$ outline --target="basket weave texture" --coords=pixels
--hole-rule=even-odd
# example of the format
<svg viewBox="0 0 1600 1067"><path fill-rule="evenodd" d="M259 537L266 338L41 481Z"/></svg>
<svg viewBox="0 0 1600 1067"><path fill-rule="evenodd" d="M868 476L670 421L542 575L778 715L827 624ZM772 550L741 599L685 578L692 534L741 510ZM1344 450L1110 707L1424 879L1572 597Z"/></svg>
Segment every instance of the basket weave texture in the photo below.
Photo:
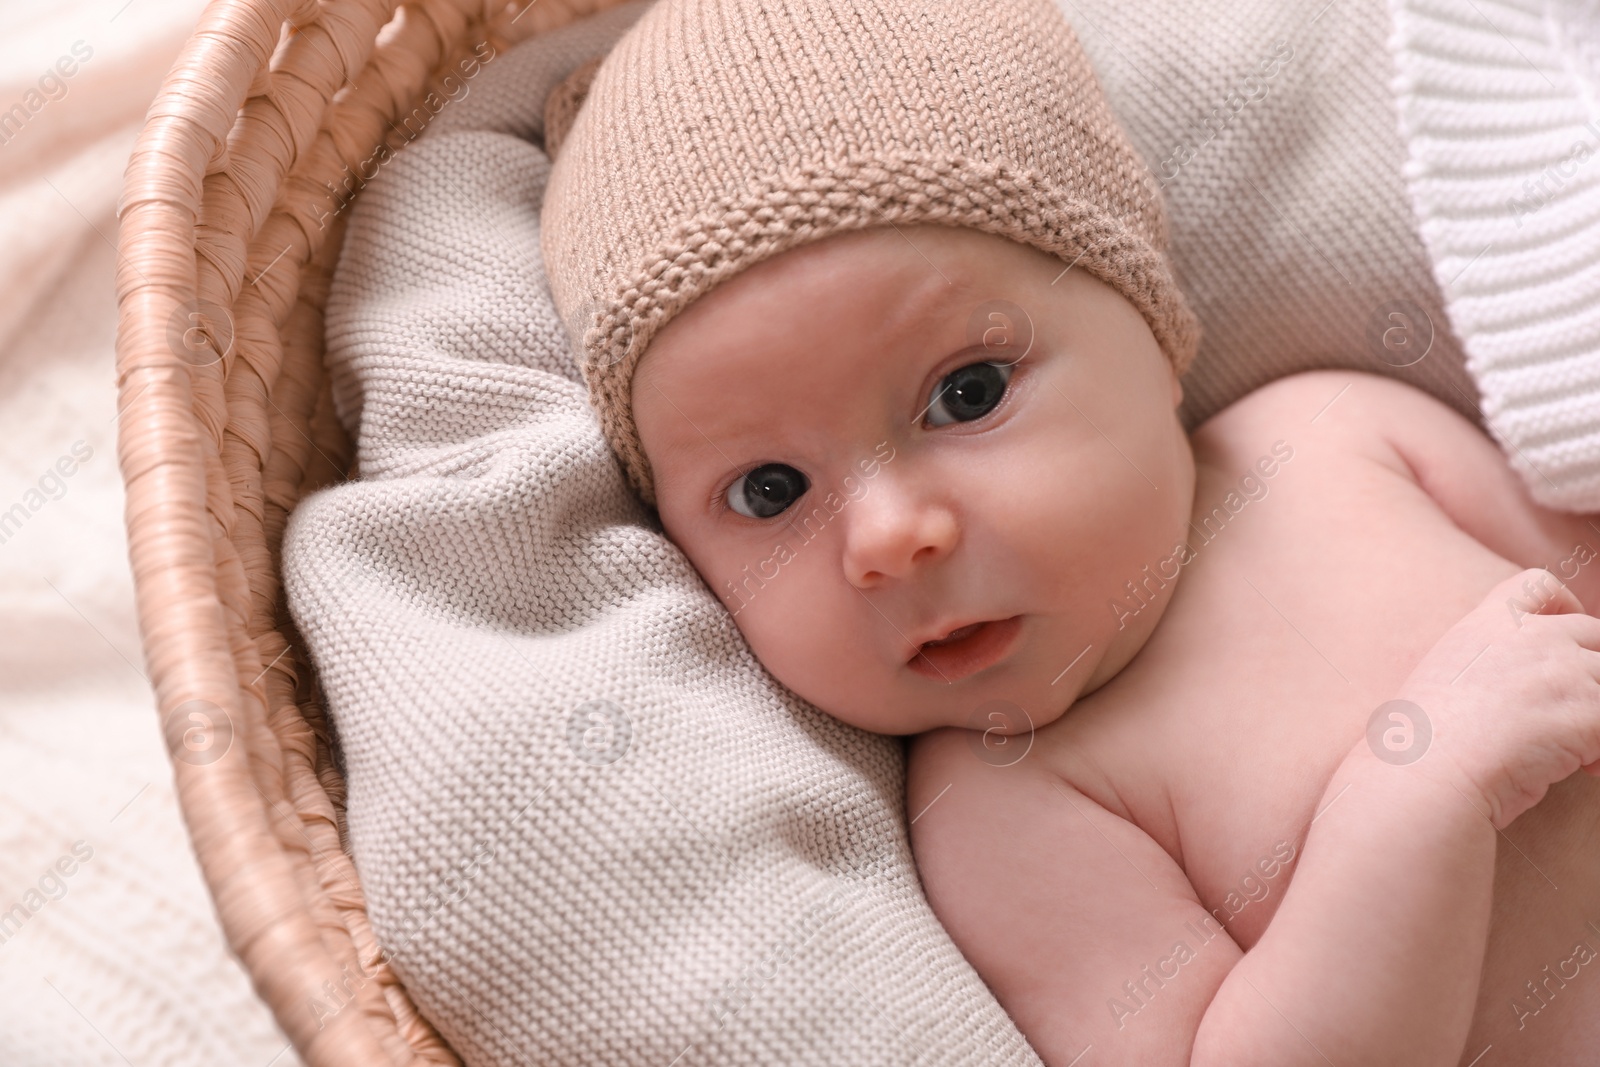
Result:
<svg viewBox="0 0 1600 1067"><path fill-rule="evenodd" d="M497 51L615 4L617 0L428 0L398 5L390 0L213 0L162 86L129 161L119 211L118 303L119 457L125 483L128 538L145 653L187 826L226 938L300 1055L311 1067L460 1063L412 1004L368 926L361 883L343 845L343 786L308 663L284 608L278 552L287 515L305 493L348 476L352 450L333 412L323 353L323 308L349 202L381 162L417 136L446 94L442 89L485 43Z"/></svg>

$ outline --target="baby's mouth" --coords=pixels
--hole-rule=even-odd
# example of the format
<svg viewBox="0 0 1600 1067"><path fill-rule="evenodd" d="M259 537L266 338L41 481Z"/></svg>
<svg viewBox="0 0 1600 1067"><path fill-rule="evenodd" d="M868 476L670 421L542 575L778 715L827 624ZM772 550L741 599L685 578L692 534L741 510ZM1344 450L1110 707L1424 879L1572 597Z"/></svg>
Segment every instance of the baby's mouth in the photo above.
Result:
<svg viewBox="0 0 1600 1067"><path fill-rule="evenodd" d="M923 643L907 664L913 671L937 681L954 683L993 665L1009 653L1020 631L1021 615L1006 619L982 621L960 627L942 638Z"/></svg>

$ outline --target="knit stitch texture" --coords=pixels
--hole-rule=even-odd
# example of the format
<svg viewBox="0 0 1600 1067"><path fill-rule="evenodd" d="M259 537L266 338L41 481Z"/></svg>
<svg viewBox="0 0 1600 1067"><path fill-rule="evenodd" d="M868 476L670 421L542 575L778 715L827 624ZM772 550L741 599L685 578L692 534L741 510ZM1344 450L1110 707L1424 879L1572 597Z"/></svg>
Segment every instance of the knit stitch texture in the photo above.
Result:
<svg viewBox="0 0 1600 1067"><path fill-rule="evenodd" d="M1397 90L1408 152L1405 174L1437 278L1466 351L1468 368L1483 390L1486 423L1535 499L1551 509L1600 511L1600 5L1590 0L1479 0L1467 10L1447 0L1393 0Z"/></svg>
<svg viewBox="0 0 1600 1067"><path fill-rule="evenodd" d="M1391 87L1395 69L1386 45L1390 23L1385 1L1201 0L1195 3L1127 3L1123 0L1059 0L1079 34L1114 111L1160 183L1168 211L1171 261L1178 282L1204 326L1199 353L1184 385L1183 421L1191 429L1237 399L1281 376L1313 368L1364 370L1408 382L1482 426L1479 388L1469 376L1409 200L1403 170L1406 155Z"/></svg>

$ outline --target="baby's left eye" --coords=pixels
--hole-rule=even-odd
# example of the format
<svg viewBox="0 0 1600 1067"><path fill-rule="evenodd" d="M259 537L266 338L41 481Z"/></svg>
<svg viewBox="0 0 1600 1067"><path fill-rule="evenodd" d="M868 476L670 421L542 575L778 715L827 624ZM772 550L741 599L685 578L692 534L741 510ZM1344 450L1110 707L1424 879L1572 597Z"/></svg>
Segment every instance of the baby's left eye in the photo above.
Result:
<svg viewBox="0 0 1600 1067"><path fill-rule="evenodd" d="M963 367L945 376L933 392L927 409L928 421L934 425L945 425L959 421L973 421L993 410L1003 397L1013 371L1013 365L987 362L980 362Z"/></svg>

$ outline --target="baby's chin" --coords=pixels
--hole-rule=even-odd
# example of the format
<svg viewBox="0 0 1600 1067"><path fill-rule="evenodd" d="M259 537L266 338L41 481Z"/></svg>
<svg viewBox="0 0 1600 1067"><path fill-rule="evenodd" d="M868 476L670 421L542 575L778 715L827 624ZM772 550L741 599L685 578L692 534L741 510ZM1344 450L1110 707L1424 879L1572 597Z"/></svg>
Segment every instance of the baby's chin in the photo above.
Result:
<svg viewBox="0 0 1600 1067"><path fill-rule="evenodd" d="M890 736L911 736L948 725L961 716L933 714L926 706L917 709L897 707L890 699L841 701L823 694L810 696L800 685L785 683L792 691L831 718L850 726L872 733Z"/></svg>
<svg viewBox="0 0 1600 1067"><path fill-rule="evenodd" d="M908 737L944 728L962 729L993 737L1023 737L1058 720L1070 710L1072 701L1051 700L1043 704L1035 701L1021 702L1007 697L999 686L992 690L976 689L958 703L945 708L929 709L926 705L886 712L882 702L866 706L841 706L813 701L814 705L835 719L868 732L892 736Z"/></svg>

